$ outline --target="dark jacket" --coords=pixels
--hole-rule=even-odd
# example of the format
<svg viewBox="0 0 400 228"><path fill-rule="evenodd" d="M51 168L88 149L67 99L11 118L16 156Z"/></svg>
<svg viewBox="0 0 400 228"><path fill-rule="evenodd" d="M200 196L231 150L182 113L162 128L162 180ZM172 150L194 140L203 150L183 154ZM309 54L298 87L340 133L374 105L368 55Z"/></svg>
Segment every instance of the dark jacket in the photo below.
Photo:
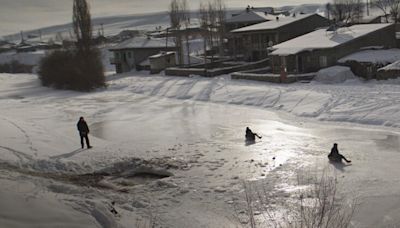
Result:
<svg viewBox="0 0 400 228"><path fill-rule="evenodd" d="M330 154L329 153L328 157L333 157L340 156L339 152L337 148L338 147L333 146L335 147L332 147Z"/></svg>
<svg viewBox="0 0 400 228"><path fill-rule="evenodd" d="M81 120L79 120L77 124L77 128L80 133L87 133L85 134L89 133L89 128L86 122L87 121Z"/></svg>
<svg viewBox="0 0 400 228"><path fill-rule="evenodd" d="M246 128L246 132L245 136L246 140L255 140L255 134L248 128Z"/></svg>

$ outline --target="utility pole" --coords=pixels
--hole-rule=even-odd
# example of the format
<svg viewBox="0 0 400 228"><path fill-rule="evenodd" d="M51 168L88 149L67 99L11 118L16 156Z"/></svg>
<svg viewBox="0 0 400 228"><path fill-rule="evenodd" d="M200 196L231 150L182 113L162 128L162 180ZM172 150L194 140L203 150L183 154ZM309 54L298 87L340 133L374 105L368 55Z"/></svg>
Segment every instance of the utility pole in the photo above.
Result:
<svg viewBox="0 0 400 228"><path fill-rule="evenodd" d="M20 31L21 40L21 44L25 43L24 42L23 31Z"/></svg>
<svg viewBox="0 0 400 228"><path fill-rule="evenodd" d="M369 6L370 8L369 4L369 0L366 0L367 16L369 16Z"/></svg>

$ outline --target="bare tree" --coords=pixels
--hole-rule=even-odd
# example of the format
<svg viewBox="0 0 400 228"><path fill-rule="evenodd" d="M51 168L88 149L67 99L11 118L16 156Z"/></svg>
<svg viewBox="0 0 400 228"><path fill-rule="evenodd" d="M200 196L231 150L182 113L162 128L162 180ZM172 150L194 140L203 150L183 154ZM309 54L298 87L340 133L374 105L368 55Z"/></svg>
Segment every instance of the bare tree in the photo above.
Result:
<svg viewBox="0 0 400 228"><path fill-rule="evenodd" d="M331 3L327 3L325 7L326 9L327 15L326 16L328 19L329 21L331 17L332 6Z"/></svg>
<svg viewBox="0 0 400 228"><path fill-rule="evenodd" d="M209 43L211 50L211 62L215 61L214 60L214 34L216 30L217 19L217 15L216 11L215 6L212 2L208 2L208 29Z"/></svg>
<svg viewBox="0 0 400 228"><path fill-rule="evenodd" d="M89 6L86 0L74 0L73 5L73 27L75 36L77 40L77 47L79 51L89 51L91 46L92 36L92 31L91 18Z"/></svg>
<svg viewBox="0 0 400 228"><path fill-rule="evenodd" d="M363 3L359 0L334 0L332 5L331 6L331 12L332 16L337 22L341 22L346 24L350 23L354 23L358 22L361 18L363 13Z"/></svg>
<svg viewBox="0 0 400 228"><path fill-rule="evenodd" d="M383 13L387 22L389 22L389 17L396 23L400 21L400 0L374 0L370 3L374 6L380 9Z"/></svg>
<svg viewBox="0 0 400 228"><path fill-rule="evenodd" d="M190 65L190 40L189 36L190 22L190 11L187 2L187 0L182 0L180 5L180 9L181 9L183 15L182 18L185 29L185 38L186 46L187 62L188 60L187 64Z"/></svg>
<svg viewBox="0 0 400 228"><path fill-rule="evenodd" d="M224 45L225 31L226 9L225 5L223 2L223 0L214 0L215 10L216 8L217 20L217 32L219 40L219 54L221 57L224 53L224 48L223 50Z"/></svg>
<svg viewBox="0 0 400 228"><path fill-rule="evenodd" d="M376 7L380 9L383 13L385 17L386 22L389 22L389 18L388 17L390 10L390 0L372 0L371 3L371 5Z"/></svg>
<svg viewBox="0 0 400 228"><path fill-rule="evenodd" d="M400 17L400 0L388 0L389 2L389 11L390 17L395 21L393 22L398 23L400 20L399 15Z"/></svg>
<svg viewBox="0 0 400 228"><path fill-rule="evenodd" d="M188 8L187 0L172 0L169 7L170 24L171 28L174 32L175 37L175 41L178 51L178 58L179 64L183 64L183 44L181 28L185 26L185 28L186 32L185 32L187 40L186 41L188 44L188 34L186 33L190 24L190 16Z"/></svg>
<svg viewBox="0 0 400 228"><path fill-rule="evenodd" d="M200 25L203 31L203 37L204 43L203 43L204 61L204 67L206 70L207 58L207 51L208 29L208 13L207 6L201 2L200 4L199 11Z"/></svg>

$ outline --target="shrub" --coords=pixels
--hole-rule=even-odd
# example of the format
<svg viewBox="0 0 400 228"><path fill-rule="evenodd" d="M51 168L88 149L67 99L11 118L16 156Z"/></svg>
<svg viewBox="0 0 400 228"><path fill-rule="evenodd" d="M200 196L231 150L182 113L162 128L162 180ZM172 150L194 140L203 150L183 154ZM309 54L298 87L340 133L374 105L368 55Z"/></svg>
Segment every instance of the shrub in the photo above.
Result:
<svg viewBox="0 0 400 228"><path fill-rule="evenodd" d="M101 60L101 52L95 48L85 52L79 52L74 49L72 50L57 50L50 53L41 60L38 73L41 81L44 86L53 86L59 89L69 89L81 91L89 91L105 85L105 79L103 67Z"/></svg>
<svg viewBox="0 0 400 228"><path fill-rule="evenodd" d="M0 73L32 73L33 66L31 65L29 65L23 64L16 60L14 60L8 63L0 64Z"/></svg>

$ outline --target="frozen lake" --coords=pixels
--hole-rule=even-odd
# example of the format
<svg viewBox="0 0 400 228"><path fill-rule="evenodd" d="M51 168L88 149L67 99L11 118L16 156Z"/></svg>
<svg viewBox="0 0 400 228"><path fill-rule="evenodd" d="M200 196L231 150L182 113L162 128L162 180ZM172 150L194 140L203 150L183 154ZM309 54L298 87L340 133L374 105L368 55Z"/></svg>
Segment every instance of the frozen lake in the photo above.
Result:
<svg viewBox="0 0 400 228"><path fill-rule="evenodd" d="M111 84L109 89L88 94L53 90L40 87L34 78L24 77L16 78L2 77L3 85L0 89L0 104L2 108L0 122L1 129L0 150L2 162L27 164L34 170L42 172L63 173L65 168L80 172L108 168L120 162L124 164L132 158L152 159L157 158L179 168L169 169L174 175L162 181L136 186L126 186L128 193L118 193L113 191L97 189L88 190L80 186L73 187L57 180L26 176L22 177L6 169L2 169L0 181L7 183L0 188L0 192L12 190L19 182L30 183L28 189L40 189L33 191L18 191L21 198L31 198L34 191L39 191L35 199L50 200L64 205L61 210L70 205L81 209L74 210L74 217L82 221L93 219L88 209L98 208L106 202L115 201L122 218L115 220L126 227L132 224L131 216L139 214L148 215L148 209L158 217L156 221L168 227L230 227L237 223L232 218L234 211L232 202L243 197L243 180L269 183L273 193L285 191L296 185L296 172L319 172L328 166L336 174L341 193L350 197L358 197L361 203L353 220L354 227L374 227L399 224L400 200L400 171L398 167L400 160L400 135L395 129L365 126L355 124L314 121L309 118L294 117L279 111L274 112L252 106L200 101L189 99L177 99L131 92L130 86L121 87L121 83ZM91 138L94 148L90 150L76 150L80 147L75 125L80 115L85 116L91 130ZM326 158L334 141L338 143L340 152L353 161L351 165L335 166L329 164ZM246 125L263 137L253 145L245 145L244 134ZM24 210L18 217L29 218L29 210ZM63 213L43 207L46 213ZM61 223L68 224L69 220L60 219ZM0 219L7 217L0 212ZM96 217L97 224L103 221ZM116 185L116 180L108 179Z"/></svg>

